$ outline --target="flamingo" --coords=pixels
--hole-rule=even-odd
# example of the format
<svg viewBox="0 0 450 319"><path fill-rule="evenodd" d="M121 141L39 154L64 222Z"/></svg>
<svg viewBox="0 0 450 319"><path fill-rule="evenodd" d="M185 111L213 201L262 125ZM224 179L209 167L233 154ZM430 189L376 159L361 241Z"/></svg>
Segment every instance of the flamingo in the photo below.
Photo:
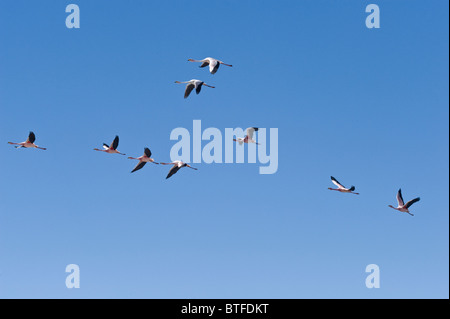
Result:
<svg viewBox="0 0 450 319"><path fill-rule="evenodd" d="M232 65L228 64L225 63L219 60L209 57L202 60L200 60L188 59L189 62L201 62L200 68L203 68L209 65L210 71L211 74L215 74L219 68L221 64L225 65L226 66L232 67Z"/></svg>
<svg viewBox="0 0 450 319"><path fill-rule="evenodd" d="M117 151L117 148L119 144L119 138L117 135L111 145L107 145L105 142L103 145L103 150L95 148L94 150L104 152L110 154L114 154L127 155Z"/></svg>
<svg viewBox="0 0 450 319"><path fill-rule="evenodd" d="M411 215L411 216L415 216L413 214L409 212L409 207L413 205L415 203L419 201L420 201L420 197L414 199L409 201L405 204L402 196L402 192L400 188L397 194L398 207L394 207L391 205L388 206L398 211L407 213Z"/></svg>
<svg viewBox="0 0 450 319"><path fill-rule="evenodd" d="M351 193L357 195L359 195L359 193L354 192L355 188L355 186L353 186L350 188L346 188L340 183L332 176L331 175L331 179L334 185L338 186L338 189L329 188L327 189L341 192L346 193Z"/></svg>
<svg viewBox="0 0 450 319"><path fill-rule="evenodd" d="M46 150L46 148L43 148L36 145L34 143L36 139L34 132L30 132L28 137L26 141L21 143L18 143L8 142L8 144L15 145L17 145L16 148L34 148L42 150Z"/></svg>
<svg viewBox="0 0 450 319"><path fill-rule="evenodd" d="M190 94L194 88L196 89L196 93L199 94L201 90L202 86L206 86L211 88L215 88L216 87L212 86L206 84L202 81L194 79L191 79L193 80L183 82L177 81L175 81L175 83L180 84L187 84L184 97L186 99Z"/></svg>
<svg viewBox="0 0 450 319"><path fill-rule="evenodd" d="M199 170L198 169L193 167L188 164L178 160L176 160L171 163L162 163L162 162L159 164L166 165L173 165L173 166L170 170L166 178L167 179L169 178L176 173L183 167L188 167L195 170Z"/></svg>
<svg viewBox="0 0 450 319"><path fill-rule="evenodd" d="M258 145L260 145L260 143L258 143L254 140L253 139L254 132L259 130L259 128L255 127L250 127L246 129L247 135L243 138L232 139L234 140L232 141L238 142L240 146L241 145L244 143L254 143Z"/></svg>
<svg viewBox="0 0 450 319"><path fill-rule="evenodd" d="M151 157L152 154L149 148L145 148L144 151L144 155L138 158L130 157L128 157L128 159L139 160L139 162L135 168L130 172L133 173L143 168L146 164L146 163L151 162L155 164L160 164L156 162Z"/></svg>

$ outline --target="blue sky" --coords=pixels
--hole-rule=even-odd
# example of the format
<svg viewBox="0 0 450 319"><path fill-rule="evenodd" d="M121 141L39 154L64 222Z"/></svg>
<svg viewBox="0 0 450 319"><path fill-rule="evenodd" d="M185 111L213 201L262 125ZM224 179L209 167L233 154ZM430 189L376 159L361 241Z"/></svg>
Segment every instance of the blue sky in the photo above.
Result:
<svg viewBox="0 0 450 319"><path fill-rule="evenodd" d="M444 1L225 1L85 1L3 1L0 7L0 298L449 298L449 86L448 2ZM119 135L121 152L138 157L148 145L157 161L169 161L170 132L179 126L192 130L193 120L201 120L203 127L229 128L254 126L279 129L279 169L275 175L258 175L259 164L197 164L198 172L185 169L166 181L168 167L146 166L141 172L129 174L136 163L123 157L91 151ZM183 100L183 87L172 82L197 78L217 87ZM406 200L419 196L423 199L413 206L414 218L386 207L396 203L395 193L401 187ZM210 55L233 65L212 75L186 59L201 59ZM7 142L24 140L31 129L37 134L37 144L49 148L46 152L13 149ZM381 6L381 29L367 30L365 7L372 2ZM81 289L66 289L65 266L78 263L81 273ZM80 5L81 29L67 29L65 7L72 2ZM381 272L381 289L366 289L366 265L377 264ZM355 185L361 196L329 192L331 174L346 185Z"/></svg>

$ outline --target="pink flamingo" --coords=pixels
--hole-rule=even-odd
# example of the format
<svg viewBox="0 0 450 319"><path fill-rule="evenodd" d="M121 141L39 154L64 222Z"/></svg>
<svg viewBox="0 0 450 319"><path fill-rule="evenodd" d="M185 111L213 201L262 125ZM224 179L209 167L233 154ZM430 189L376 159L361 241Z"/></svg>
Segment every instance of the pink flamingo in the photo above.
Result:
<svg viewBox="0 0 450 319"><path fill-rule="evenodd" d="M34 148L44 150L46 150L46 148L43 148L36 145L34 143L36 139L36 137L34 133L32 132L30 132L28 137L26 141L21 143L18 143L8 142L8 144L15 145L17 145L16 148Z"/></svg>
<svg viewBox="0 0 450 319"><path fill-rule="evenodd" d="M407 213L411 215L411 216L415 216L413 214L409 212L409 210L410 206L419 201L420 201L420 197L414 199L409 201L405 204L402 196L402 192L400 188L397 194L398 207L394 207L391 205L388 206L398 211Z"/></svg>
<svg viewBox="0 0 450 319"><path fill-rule="evenodd" d="M149 148L145 148L144 151L144 155L140 157L136 158L132 157L128 157L128 159L139 160L139 162L135 168L130 172L133 173L143 168L146 164L147 163L151 162L155 164L160 164L156 162L151 157L152 154Z"/></svg>
<svg viewBox="0 0 450 319"><path fill-rule="evenodd" d="M171 163L162 163L162 162L159 164L166 165L173 165L173 166L170 170L166 178L167 179L169 178L176 173L183 167L188 167L195 170L199 170L198 169L191 166L186 163L183 162L178 160L176 160Z"/></svg>
<svg viewBox="0 0 450 319"><path fill-rule="evenodd" d="M351 193L357 195L359 195L359 193L354 192L355 188L355 186L350 187L352 188L347 188L345 187L340 183L332 176L331 175L331 179L333 183L334 184L339 187L337 189L329 188L328 188L329 190L338 191L344 193Z"/></svg>
<svg viewBox="0 0 450 319"><path fill-rule="evenodd" d="M241 145L244 143L254 143L258 145L260 145L260 143L258 143L254 140L253 139L254 132L258 131L260 129L256 127L251 127L246 129L247 135L243 138L232 139L234 140L232 141L238 142L240 146Z"/></svg>
<svg viewBox="0 0 450 319"><path fill-rule="evenodd" d="M196 94L199 94L201 91L202 86L206 86L211 88L215 88L216 87L212 86L206 84L202 81L194 79L191 79L193 80L183 82L177 81L175 81L175 83L180 84L187 84L184 97L186 99L190 94L195 87L196 90Z"/></svg>
<svg viewBox="0 0 450 319"><path fill-rule="evenodd" d="M94 150L104 152L110 154L114 154L127 155L118 151L117 148L119 144L119 138L117 135L111 145L107 145L105 142L103 145L103 150L95 148Z"/></svg>
<svg viewBox="0 0 450 319"><path fill-rule="evenodd" d="M226 66L232 67L232 65L228 64L225 63L219 60L209 57L202 60L200 60L188 59L189 62L201 62L200 68L203 68L209 65L210 71L211 74L215 74L219 68L221 64L225 65Z"/></svg>

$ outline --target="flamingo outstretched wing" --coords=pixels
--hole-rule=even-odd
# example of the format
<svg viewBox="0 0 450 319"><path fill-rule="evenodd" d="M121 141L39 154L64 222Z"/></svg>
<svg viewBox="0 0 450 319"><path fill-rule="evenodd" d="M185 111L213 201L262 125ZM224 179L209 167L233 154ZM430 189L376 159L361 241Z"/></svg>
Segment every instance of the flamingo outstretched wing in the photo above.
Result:
<svg viewBox="0 0 450 319"><path fill-rule="evenodd" d="M419 201L420 201L420 197L418 198L416 198L407 202L405 206L407 209L415 203Z"/></svg>
<svg viewBox="0 0 450 319"><path fill-rule="evenodd" d="M146 162L139 162L135 168L130 172L133 173L143 168L146 164Z"/></svg>
<svg viewBox="0 0 450 319"><path fill-rule="evenodd" d="M190 84L187 84L185 92L184 98L186 98L190 95L192 91L195 87L196 86L192 83L188 83Z"/></svg>
<svg viewBox="0 0 450 319"><path fill-rule="evenodd" d="M114 140L110 146L111 149L116 150L119 144L119 136L116 136L114 139Z"/></svg>
<svg viewBox="0 0 450 319"><path fill-rule="evenodd" d="M218 70L220 66L220 63L216 60L215 60L209 65L210 67L210 72L211 74L215 74Z"/></svg>
<svg viewBox="0 0 450 319"><path fill-rule="evenodd" d="M33 134L35 133L31 131L29 134L27 141L28 142L32 144L35 142L36 138L35 134Z"/></svg>
<svg viewBox="0 0 450 319"><path fill-rule="evenodd" d="M402 192L400 188L397 194L397 198L398 204L399 207L403 207L405 205L404 202L402 195Z"/></svg>
<svg viewBox="0 0 450 319"><path fill-rule="evenodd" d="M340 183L332 176L331 175L331 179L333 183L334 184L339 188L341 189L345 189L345 187Z"/></svg>

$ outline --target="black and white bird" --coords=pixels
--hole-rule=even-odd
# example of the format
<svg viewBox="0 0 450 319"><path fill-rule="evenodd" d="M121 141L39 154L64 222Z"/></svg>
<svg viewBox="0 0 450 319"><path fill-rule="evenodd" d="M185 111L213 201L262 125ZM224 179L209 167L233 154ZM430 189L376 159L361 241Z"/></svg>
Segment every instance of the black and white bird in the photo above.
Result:
<svg viewBox="0 0 450 319"><path fill-rule="evenodd" d="M150 162L156 164L160 164L156 162L155 162L153 158L151 158L152 153L151 152L149 148L145 148L144 151L144 155L141 156L137 158L132 157L128 157L128 159L139 160L139 162L135 168L130 172L133 173L143 168L146 164Z"/></svg>
<svg viewBox="0 0 450 319"><path fill-rule="evenodd" d="M398 211L407 213L411 215L411 216L415 216L411 213L410 214L409 208L415 203L419 201L420 201L420 197L414 199L409 201L405 204L405 202L404 202L401 189L400 188L397 194L398 207L394 207L391 205L388 206Z"/></svg>
<svg viewBox="0 0 450 319"><path fill-rule="evenodd" d="M202 86L206 86L212 88L216 88L213 86L211 86L207 84L202 81L194 79L191 79L193 80L183 82L177 81L175 81L175 83L180 84L187 84L186 86L184 98L186 99L194 89L196 90L196 94L198 94L201 92Z"/></svg>
<svg viewBox="0 0 450 319"><path fill-rule="evenodd" d="M356 188L354 187L356 186L351 186L351 188L347 188L340 183L332 176L331 175L331 179L333 183L334 184L338 187L337 189L329 188L328 188L329 190L338 191L344 193L351 193L357 195L359 195L359 193L354 192Z"/></svg>
<svg viewBox="0 0 450 319"><path fill-rule="evenodd" d="M239 143L239 145L243 145L243 143L254 143L258 145L260 145L260 143L258 143L254 140L253 139L254 133L260 129L256 127L250 127L246 129L246 131L247 135L243 138L239 138L235 139L232 140Z"/></svg>
<svg viewBox="0 0 450 319"><path fill-rule="evenodd" d="M34 148L42 150L46 150L46 148L44 148L40 147L35 144L34 143L36 139L36 137L34 133L32 132L30 132L28 137L26 141L24 142L18 143L8 142L8 144L15 145L16 148Z"/></svg>
<svg viewBox="0 0 450 319"><path fill-rule="evenodd" d="M162 162L159 164L166 165L173 165L173 166L170 170L166 178L167 179L169 178L176 173L183 167L188 167L195 170L199 170L198 169L193 167L188 164L178 160L176 160L171 163L162 163Z"/></svg>
<svg viewBox="0 0 450 319"><path fill-rule="evenodd" d="M112 145L109 145L105 143L103 145L103 150L95 148L94 150L104 152L110 154L114 154L127 155L118 151L117 148L119 144L119 138L117 135L111 144Z"/></svg>
<svg viewBox="0 0 450 319"><path fill-rule="evenodd" d="M200 68L205 68L203 67L209 66L210 72L211 74L215 74L219 68L221 64L225 65L226 66L232 67L232 65L228 64L225 63L219 60L209 57L206 58L202 60L200 60L188 59L189 62L201 62Z"/></svg>

